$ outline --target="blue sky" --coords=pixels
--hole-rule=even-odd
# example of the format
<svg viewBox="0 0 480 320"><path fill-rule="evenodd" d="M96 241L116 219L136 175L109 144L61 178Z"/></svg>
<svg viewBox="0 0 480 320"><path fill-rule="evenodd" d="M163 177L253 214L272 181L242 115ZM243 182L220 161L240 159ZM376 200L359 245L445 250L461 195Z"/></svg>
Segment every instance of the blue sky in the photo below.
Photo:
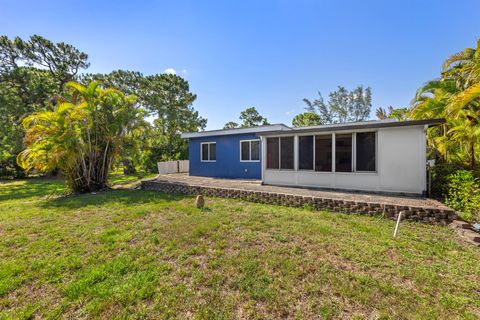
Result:
<svg viewBox="0 0 480 320"><path fill-rule="evenodd" d="M294 115L304 111L303 98L315 98L320 90L325 98L338 84L351 88L361 84L373 88L373 109L391 105L397 107L408 105L417 88L427 80L438 77L441 63L447 56L464 48L474 46L476 38L480 36L480 1L366 1L148 1L40 1L0 0L0 35L27 37L32 34L39 34L51 40L70 43L89 54L91 65L87 72L108 72L118 69L136 70L148 74L161 73L168 69L173 69L190 82L192 91L199 96L193 106L208 120L207 129L221 128L228 120L238 120L239 112L253 105L272 123L290 123Z"/></svg>

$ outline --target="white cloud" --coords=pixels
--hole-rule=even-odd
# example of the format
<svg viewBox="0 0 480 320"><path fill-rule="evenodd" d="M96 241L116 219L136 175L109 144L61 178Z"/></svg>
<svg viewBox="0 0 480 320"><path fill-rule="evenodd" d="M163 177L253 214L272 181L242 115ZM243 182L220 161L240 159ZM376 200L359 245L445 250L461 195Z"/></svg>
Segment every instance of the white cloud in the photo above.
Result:
<svg viewBox="0 0 480 320"><path fill-rule="evenodd" d="M188 73L187 69L183 69L182 72L182 73L186 75Z"/></svg>
<svg viewBox="0 0 480 320"><path fill-rule="evenodd" d="M164 73L167 74L174 74L172 75L176 74L176 70L172 68L168 68L164 70Z"/></svg>

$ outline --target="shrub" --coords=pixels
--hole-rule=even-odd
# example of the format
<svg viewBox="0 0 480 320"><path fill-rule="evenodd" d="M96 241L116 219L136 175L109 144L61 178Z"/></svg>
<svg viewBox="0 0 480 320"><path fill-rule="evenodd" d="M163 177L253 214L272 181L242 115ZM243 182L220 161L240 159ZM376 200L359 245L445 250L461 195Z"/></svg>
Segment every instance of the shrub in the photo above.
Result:
<svg viewBox="0 0 480 320"><path fill-rule="evenodd" d="M431 197L441 200L445 199L448 193L449 187L449 181L447 177L463 168L454 164L442 162L438 162L432 169Z"/></svg>
<svg viewBox="0 0 480 320"><path fill-rule="evenodd" d="M466 170L459 170L447 176L448 186L448 192L446 198L446 204L460 212L460 214L465 220L472 221L480 221L480 184L477 178L473 175L472 171Z"/></svg>

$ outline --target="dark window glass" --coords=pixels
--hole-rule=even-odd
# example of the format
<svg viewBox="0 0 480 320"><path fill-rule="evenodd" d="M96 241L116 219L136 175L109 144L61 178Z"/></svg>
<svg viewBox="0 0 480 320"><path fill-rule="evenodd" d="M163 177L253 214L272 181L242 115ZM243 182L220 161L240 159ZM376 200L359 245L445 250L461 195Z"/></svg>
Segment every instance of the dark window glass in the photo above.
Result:
<svg viewBox="0 0 480 320"><path fill-rule="evenodd" d="M320 135L315 137L315 171L331 172L332 168L332 135Z"/></svg>
<svg viewBox="0 0 480 320"><path fill-rule="evenodd" d="M272 169L278 169L279 167L279 138L267 138L267 168Z"/></svg>
<svg viewBox="0 0 480 320"><path fill-rule="evenodd" d="M352 172L352 134L336 134L335 153L335 172Z"/></svg>
<svg viewBox="0 0 480 320"><path fill-rule="evenodd" d="M215 143L211 143L210 145L209 143L209 153L210 155L209 160L216 160L216 145Z"/></svg>
<svg viewBox="0 0 480 320"><path fill-rule="evenodd" d="M241 144L241 160L246 161L250 160L250 142L248 141L242 141Z"/></svg>
<svg viewBox="0 0 480 320"><path fill-rule="evenodd" d="M260 142L258 141L251 141L251 160L260 160Z"/></svg>
<svg viewBox="0 0 480 320"><path fill-rule="evenodd" d="M204 161L209 160L208 157L208 144L203 144L201 145L202 151L201 150L202 158L201 160Z"/></svg>
<svg viewBox="0 0 480 320"><path fill-rule="evenodd" d="M282 137L280 138L281 142L281 159L280 163L281 165L281 169L293 169L294 165L294 138L292 137Z"/></svg>
<svg viewBox="0 0 480 320"><path fill-rule="evenodd" d="M299 169L308 170L313 170L313 136L300 136L299 139Z"/></svg>
<svg viewBox="0 0 480 320"><path fill-rule="evenodd" d="M376 143L375 141L376 137L375 132L364 132L356 134L356 171L375 171L375 155Z"/></svg>

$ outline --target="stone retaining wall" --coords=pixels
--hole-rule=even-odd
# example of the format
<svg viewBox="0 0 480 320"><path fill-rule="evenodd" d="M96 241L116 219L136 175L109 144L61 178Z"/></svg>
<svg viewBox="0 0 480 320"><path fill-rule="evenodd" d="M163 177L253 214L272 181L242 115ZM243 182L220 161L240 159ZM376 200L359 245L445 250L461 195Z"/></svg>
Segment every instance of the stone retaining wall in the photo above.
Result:
<svg viewBox="0 0 480 320"><path fill-rule="evenodd" d="M379 215L396 220L400 211L404 211L403 219L429 223L446 224L452 222L456 217L454 210L428 207L414 207L367 202L363 202L297 195L260 191L245 190L229 188L198 186L189 185L178 183L155 181L142 181L142 190L148 190L159 191L172 194L179 194L194 195L201 194L205 196L240 199L252 202L268 204L274 204L293 207L301 207L308 206L320 210L327 210L337 212L362 214L373 215Z"/></svg>

